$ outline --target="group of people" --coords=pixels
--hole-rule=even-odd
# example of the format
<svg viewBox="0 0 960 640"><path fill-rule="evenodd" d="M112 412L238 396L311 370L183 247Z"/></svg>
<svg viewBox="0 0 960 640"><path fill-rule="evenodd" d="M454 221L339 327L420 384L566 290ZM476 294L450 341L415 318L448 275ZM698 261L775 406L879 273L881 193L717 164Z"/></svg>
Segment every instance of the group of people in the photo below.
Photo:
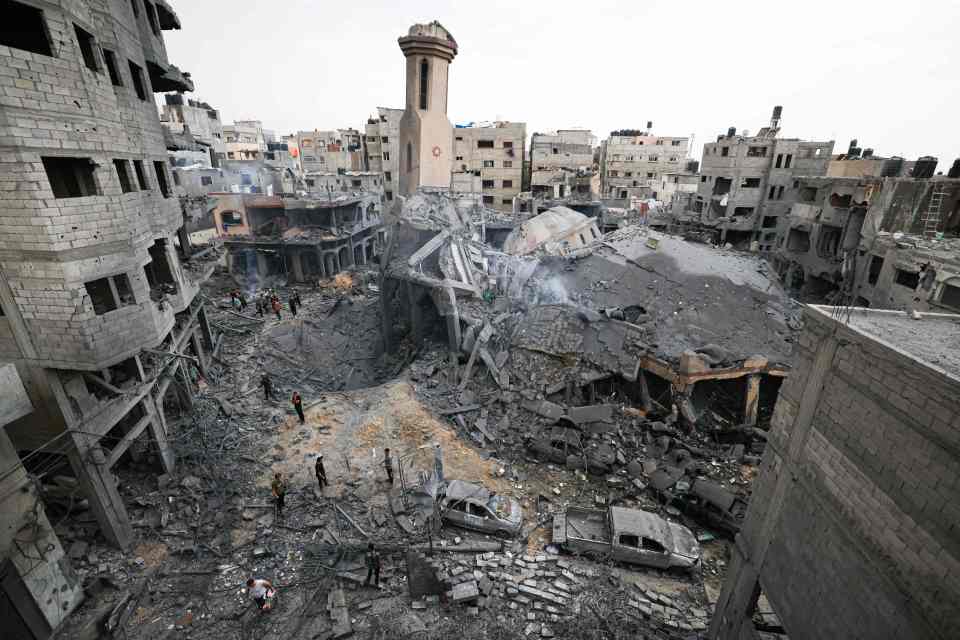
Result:
<svg viewBox="0 0 960 640"><path fill-rule="evenodd" d="M282 304L279 296L276 291L271 289L258 296L256 300L256 309L258 317L263 317L265 313L274 312L278 320L282 320ZM302 307L302 303L300 295L298 291L294 290L288 297L288 302L290 310L293 316L296 317L298 308Z"/></svg>

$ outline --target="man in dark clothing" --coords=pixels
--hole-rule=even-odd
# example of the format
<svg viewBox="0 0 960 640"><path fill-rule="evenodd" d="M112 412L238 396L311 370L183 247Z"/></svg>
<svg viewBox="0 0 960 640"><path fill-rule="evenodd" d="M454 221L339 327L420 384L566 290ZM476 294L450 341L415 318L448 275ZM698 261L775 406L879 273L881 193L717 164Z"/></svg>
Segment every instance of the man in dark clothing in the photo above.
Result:
<svg viewBox="0 0 960 640"><path fill-rule="evenodd" d="M298 307L303 307L300 295L298 291L294 291L293 296L294 299Z"/></svg>
<svg viewBox="0 0 960 640"><path fill-rule="evenodd" d="M264 373L261 378L261 384L264 389L264 396L267 401L272 400L272 382L270 378L268 373Z"/></svg>
<svg viewBox="0 0 960 640"><path fill-rule="evenodd" d="M297 303L295 298L292 294L289 299L289 304L292 315L296 318L297 312Z"/></svg>
<svg viewBox="0 0 960 640"><path fill-rule="evenodd" d="M381 568L381 556L376 550L372 542L368 544L368 550L365 557L365 562L367 569L367 575L363 586L368 586L372 577L375 579L375 586L379 588L379 583Z"/></svg>
<svg viewBox="0 0 960 640"><path fill-rule="evenodd" d="M282 480L280 472L277 472L271 484L271 488L275 503L276 514L278 519L282 519L285 500L286 487L286 483Z"/></svg>
<svg viewBox="0 0 960 640"><path fill-rule="evenodd" d="M263 303L261 299L257 297L256 304L256 312L258 317L263 317Z"/></svg>
<svg viewBox="0 0 960 640"><path fill-rule="evenodd" d="M393 476L392 461L389 448L385 448L384 458L383 463L388 479L391 485L393 484Z"/></svg>
<svg viewBox="0 0 960 640"><path fill-rule="evenodd" d="M241 311L244 311L247 305L247 300L244 294L243 293L238 291L238 293L237 293L240 304Z"/></svg>
<svg viewBox="0 0 960 640"><path fill-rule="evenodd" d="M326 477L322 454L319 454L316 460L315 467L315 472L321 492L325 486L329 486L329 484Z"/></svg>
<svg viewBox="0 0 960 640"><path fill-rule="evenodd" d="M303 424L305 423L305 418L302 406L302 399L298 391L294 391L291 400L294 408L299 417L300 423Z"/></svg>

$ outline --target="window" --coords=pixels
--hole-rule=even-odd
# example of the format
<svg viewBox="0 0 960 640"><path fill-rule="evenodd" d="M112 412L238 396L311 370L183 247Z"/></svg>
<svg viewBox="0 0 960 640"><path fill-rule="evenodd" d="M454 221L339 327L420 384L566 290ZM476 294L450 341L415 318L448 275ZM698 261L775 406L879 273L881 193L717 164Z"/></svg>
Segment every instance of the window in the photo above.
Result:
<svg viewBox="0 0 960 640"><path fill-rule="evenodd" d="M43 157L42 161L55 198L67 198L99 195L94 177L95 164L88 158L50 157Z"/></svg>
<svg viewBox="0 0 960 640"><path fill-rule="evenodd" d="M174 183L177 187L181 185L181 181L180 176L178 171L173 171L172 175Z"/></svg>
<svg viewBox="0 0 960 640"><path fill-rule="evenodd" d="M662 146L664 142L663 140L658 139L655 143L655 145L659 145Z"/></svg>
<svg viewBox="0 0 960 640"><path fill-rule="evenodd" d="M702 175L700 180L702 184L703 183L707 182L707 178L709 178L705 175Z"/></svg>
<svg viewBox="0 0 960 640"><path fill-rule="evenodd" d="M154 161L154 167L157 178L159 188L164 198L170 197L171 194L167 180L165 163L161 161Z"/></svg>
<svg viewBox="0 0 960 640"><path fill-rule="evenodd" d="M784 164L784 168L789 168L791 167L792 159L792 154L787 154L785 158Z"/></svg>
<svg viewBox="0 0 960 640"><path fill-rule="evenodd" d="M677 162L678 160L679 159L675 156L670 156L669 159L670 162Z"/></svg>
<svg viewBox="0 0 960 640"><path fill-rule="evenodd" d="M0 13L3 17L4 27L0 29L0 45L9 47L47 56L52 56L50 41L44 20L43 13L40 9L10 0L0 0Z"/></svg>
<svg viewBox="0 0 960 640"><path fill-rule="evenodd" d="M721 156L725 157L729 156L729 146L725 146L721 148Z"/></svg>
<svg viewBox="0 0 960 640"><path fill-rule="evenodd" d="M487 148L491 149L494 148L494 140L477 140L477 148Z"/></svg>
<svg viewBox="0 0 960 640"><path fill-rule="evenodd" d="M461 136L456 136L455 139L457 141L463 141L463 137Z"/></svg>
<svg viewBox="0 0 960 640"><path fill-rule="evenodd" d="M382 157L383 160L385 161L389 161L389 152L383 152Z"/></svg>
<svg viewBox="0 0 960 640"><path fill-rule="evenodd" d="M895 274L894 282L899 285L914 289L919 285L919 273L896 269Z"/></svg>
<svg viewBox="0 0 960 640"><path fill-rule="evenodd" d="M210 176L201 176L201 185L204 186L208 186L212 185L212 177ZM311 181L308 181L308 185L309 183Z"/></svg>
<svg viewBox="0 0 960 640"><path fill-rule="evenodd" d="M512 188L512 180L503 180L502 183L502 188Z"/></svg>
<svg viewBox="0 0 960 640"><path fill-rule="evenodd" d="M778 154L776 158L775 164L775 168L781 168L783 160L783 154Z"/></svg>
<svg viewBox="0 0 960 640"><path fill-rule="evenodd" d="M120 159L114 159L113 161L118 175L121 187L123 193L127 193L135 191L135 189L131 181L126 160Z"/></svg>
<svg viewBox="0 0 960 640"><path fill-rule="evenodd" d="M778 187L777 198L778 200L783 198L784 186L783 187L782 185Z"/></svg>
<svg viewBox="0 0 960 640"><path fill-rule="evenodd" d="M647 178L651 179L656 177L656 174L653 172L648 172L647 174Z"/></svg>
<svg viewBox="0 0 960 640"><path fill-rule="evenodd" d="M675 140L671 142L672 146L680 146L682 141L679 140Z"/></svg>
<svg viewBox="0 0 960 640"><path fill-rule="evenodd" d="M428 109L428 94L429 72L429 64L427 60L423 59L420 64L419 95L419 107L422 111Z"/></svg>
<svg viewBox="0 0 960 640"><path fill-rule="evenodd" d="M389 138L385 136L383 136L382 138L381 136L381 141L383 144L387 144L389 142Z"/></svg>
<svg viewBox="0 0 960 640"><path fill-rule="evenodd" d="M508 198L504 198L503 200L502 198L502 204L505 205L512 205L513 202L512 199Z"/></svg>
<svg viewBox="0 0 960 640"><path fill-rule="evenodd" d="M639 536L634 535L630 534L621 534L619 537L619 545L634 548L639 548L640 544Z"/></svg>
<svg viewBox="0 0 960 640"><path fill-rule="evenodd" d="M412 169L412 146L409 141L406 146L406 171L411 173Z"/></svg>
<svg viewBox="0 0 960 640"><path fill-rule="evenodd" d="M773 228L777 226L777 216L764 216L762 220L762 228Z"/></svg>
<svg viewBox="0 0 960 640"><path fill-rule="evenodd" d="M507 160L503 161L503 168L512 168L512 161L508 161Z"/></svg>
<svg viewBox="0 0 960 640"><path fill-rule="evenodd" d="M392 201L393 197L393 195L392 191L386 191L385 193L387 202L388 201Z"/></svg>
<svg viewBox="0 0 960 640"><path fill-rule="evenodd" d="M482 196L483 204L487 204L491 205L494 204L494 197L485 195L486 196Z"/></svg>
<svg viewBox="0 0 960 640"><path fill-rule="evenodd" d="M774 199L776 191L776 187L777 186L773 185L769 188L768 199Z"/></svg>
<svg viewBox="0 0 960 640"><path fill-rule="evenodd" d="M503 148L512 148L513 146L513 142L511 141L504 141L503 144Z"/></svg>
<svg viewBox="0 0 960 640"><path fill-rule="evenodd" d="M655 540L645 537L641 537L641 547L643 550L658 553L666 553L664 546Z"/></svg>
<svg viewBox="0 0 960 640"><path fill-rule="evenodd" d="M122 306L135 304L135 297L127 274L120 274L112 277L120 304Z"/></svg>
<svg viewBox="0 0 960 640"><path fill-rule="evenodd" d="M101 278L84 284L93 306L95 315L101 315L117 309L118 305L113 293L110 282L108 278Z"/></svg>
<svg viewBox="0 0 960 640"><path fill-rule="evenodd" d="M363 182L359 179L355 179L351 181L352 186L355 187L361 187Z"/></svg>
<svg viewBox="0 0 960 640"><path fill-rule="evenodd" d="M763 146L749 146L748 149L747 157L766 157L767 153L767 147Z"/></svg>
<svg viewBox="0 0 960 640"><path fill-rule="evenodd" d="M144 0L144 4L148 21L152 31L156 36L160 37L160 29L155 8L153 4L146 0Z"/></svg>
<svg viewBox="0 0 960 640"><path fill-rule="evenodd" d="M483 180L482 183L482 188L486 189L490 189L494 188L495 184L494 185L494 180Z"/></svg>
<svg viewBox="0 0 960 640"><path fill-rule="evenodd" d="M134 168L140 190L147 190L150 188L145 176L145 173L143 163L141 160L133 160Z"/></svg>
<svg viewBox="0 0 960 640"><path fill-rule="evenodd" d="M252 185L252 179L250 175L245 173L244 173L240 175L241 183L241 185L248 185L246 186ZM339 183L339 179L337 182Z"/></svg>
<svg viewBox="0 0 960 640"><path fill-rule="evenodd" d="M741 188L760 188L760 177L755 178L744 178L741 184Z"/></svg>
<svg viewBox="0 0 960 640"><path fill-rule="evenodd" d="M114 52L106 49L102 49L103 56L111 83L115 86L123 86L122 79L117 65L116 56Z"/></svg>
<svg viewBox="0 0 960 640"><path fill-rule="evenodd" d="M99 72L99 67L95 53L96 45L93 35L76 25L74 25L76 35L83 59L86 66L91 70L95 72Z"/></svg>
<svg viewBox="0 0 960 640"><path fill-rule="evenodd" d="M391 172L387 171L388 172L384 172L384 177L385 181L390 181L392 180L392 176Z"/></svg>
<svg viewBox="0 0 960 640"><path fill-rule="evenodd" d="M876 285L884 265L884 257L873 255L871 258L868 274L868 284L872 285Z"/></svg>
<svg viewBox="0 0 960 640"><path fill-rule="evenodd" d="M658 156L654 155L652 155L648 157L648 159L650 162L654 162L658 161Z"/></svg>
<svg viewBox="0 0 960 640"><path fill-rule="evenodd" d="M462 161L463 160L463 156L456 156L456 158L454 158L458 161Z"/></svg>
<svg viewBox="0 0 960 640"><path fill-rule="evenodd" d="M483 167L486 168L493 168L494 166L494 161L492 160L484 160L483 163Z"/></svg>
<svg viewBox="0 0 960 640"><path fill-rule="evenodd" d="M147 99L146 86L142 68L131 61L128 61L129 68L137 97L142 101L146 101Z"/></svg>
<svg viewBox="0 0 960 640"><path fill-rule="evenodd" d="M612 170L607 173L609 173L609 177L618 177L619 173L617 170Z"/></svg>
<svg viewBox="0 0 960 640"><path fill-rule="evenodd" d="M960 287L953 284L944 284L940 299L940 303L945 306L960 310Z"/></svg>

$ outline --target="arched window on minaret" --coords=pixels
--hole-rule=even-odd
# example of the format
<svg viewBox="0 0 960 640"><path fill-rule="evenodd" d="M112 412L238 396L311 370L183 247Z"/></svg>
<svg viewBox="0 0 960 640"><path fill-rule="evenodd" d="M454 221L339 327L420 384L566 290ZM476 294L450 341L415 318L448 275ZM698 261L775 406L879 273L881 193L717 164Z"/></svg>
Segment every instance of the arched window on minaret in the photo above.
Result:
<svg viewBox="0 0 960 640"><path fill-rule="evenodd" d="M429 63L427 59L422 59L420 64L419 97L420 102L419 107L422 110L428 110L428 96L429 74Z"/></svg>
<svg viewBox="0 0 960 640"><path fill-rule="evenodd" d="M407 142L406 149L406 170L408 173L412 171L412 146L410 142Z"/></svg>

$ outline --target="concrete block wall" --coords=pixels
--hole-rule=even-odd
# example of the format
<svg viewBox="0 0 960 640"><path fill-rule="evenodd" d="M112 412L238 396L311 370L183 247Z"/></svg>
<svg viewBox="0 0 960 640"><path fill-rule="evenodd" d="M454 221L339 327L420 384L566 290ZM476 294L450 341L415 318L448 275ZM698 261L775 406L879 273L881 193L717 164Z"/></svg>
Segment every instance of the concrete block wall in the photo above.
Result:
<svg viewBox="0 0 960 640"><path fill-rule="evenodd" d="M0 281L0 295L7 318L0 327L0 350L9 356L23 355L47 366L90 369L124 358L138 344L158 342L173 320L151 303L142 267L150 260L147 250L157 238L166 238L169 247L184 219L177 199L172 196L174 185L152 92L148 63L167 64L163 41L148 25L145 5L139 1L140 16L134 15L131 3L125 0L70 0L27 3L41 8L53 55L49 56L0 45ZM56 199L41 159L50 156L89 158L93 163L97 195ZM127 274L137 303L96 317L83 283L123 273ZM75 24L95 36L98 72L84 64L75 33ZM127 170L135 191L123 193L113 160L127 160ZM112 85L102 48L114 52L122 86ZM128 60L142 69L146 101L136 96ZM172 197L163 197L154 162L160 162ZM140 190L132 160L142 161L148 188ZM181 272L175 254L169 253L174 272ZM18 343L16 355L9 341Z"/></svg>
<svg viewBox="0 0 960 640"><path fill-rule="evenodd" d="M738 546L747 550L748 561L760 562L759 581L792 638L949 638L960 625L960 414L960 379L861 333L837 324L819 309L806 310L805 329L797 345L796 367L780 391L768 447ZM818 348L827 340L837 340L836 352L825 374L806 441L793 457L791 437L811 373ZM775 488L782 474L788 473L785 492L780 496Z"/></svg>

